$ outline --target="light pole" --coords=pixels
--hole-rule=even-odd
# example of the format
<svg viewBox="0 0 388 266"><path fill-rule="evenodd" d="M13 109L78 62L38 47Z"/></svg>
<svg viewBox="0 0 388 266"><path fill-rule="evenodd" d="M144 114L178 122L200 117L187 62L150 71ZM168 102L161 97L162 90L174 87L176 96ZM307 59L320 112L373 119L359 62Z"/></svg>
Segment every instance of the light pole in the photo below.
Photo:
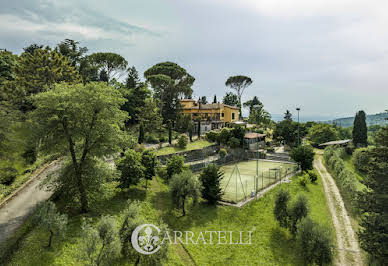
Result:
<svg viewBox="0 0 388 266"><path fill-rule="evenodd" d="M298 112L298 147L300 144L300 130L299 127L300 129L299 122L299 113L301 109L302 108L298 107L296 109Z"/></svg>

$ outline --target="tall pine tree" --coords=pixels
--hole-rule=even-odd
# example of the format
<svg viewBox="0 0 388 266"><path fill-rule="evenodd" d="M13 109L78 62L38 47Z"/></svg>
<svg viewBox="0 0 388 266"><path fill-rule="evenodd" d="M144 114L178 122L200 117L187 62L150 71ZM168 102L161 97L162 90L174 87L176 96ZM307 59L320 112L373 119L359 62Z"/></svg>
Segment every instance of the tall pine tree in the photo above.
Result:
<svg viewBox="0 0 388 266"><path fill-rule="evenodd" d="M353 135L353 143L356 147L363 146L367 146L367 133L366 116L365 112L361 110L356 115L355 120L354 118Z"/></svg>

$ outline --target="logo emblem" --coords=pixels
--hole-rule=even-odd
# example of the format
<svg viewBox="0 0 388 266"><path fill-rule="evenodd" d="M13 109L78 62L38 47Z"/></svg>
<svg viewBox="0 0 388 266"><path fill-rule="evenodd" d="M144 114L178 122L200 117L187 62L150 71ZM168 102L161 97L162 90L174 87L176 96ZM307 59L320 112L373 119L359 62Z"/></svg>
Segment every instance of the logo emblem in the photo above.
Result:
<svg viewBox="0 0 388 266"><path fill-rule="evenodd" d="M152 224L143 224L136 227L136 228L133 232L131 238L132 245L135 250L142 254L148 255L156 253L160 248L160 240L159 236L160 232L161 232L159 228Z"/></svg>

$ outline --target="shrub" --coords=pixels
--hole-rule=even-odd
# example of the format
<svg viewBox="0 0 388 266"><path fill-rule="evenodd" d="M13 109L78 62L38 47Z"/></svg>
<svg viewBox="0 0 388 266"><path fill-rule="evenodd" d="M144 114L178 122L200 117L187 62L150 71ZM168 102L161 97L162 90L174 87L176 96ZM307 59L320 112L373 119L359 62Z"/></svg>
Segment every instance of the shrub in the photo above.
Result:
<svg viewBox="0 0 388 266"><path fill-rule="evenodd" d="M223 194L221 186L221 182L224 176L224 173L214 164L210 164L204 169L203 170L200 175L199 178L202 183L202 188L201 193L203 198L210 204L215 204L222 199Z"/></svg>
<svg viewBox="0 0 388 266"><path fill-rule="evenodd" d="M141 163L142 157L141 153L137 152L133 150L127 150L124 155L124 157L119 159L117 163L117 169L121 172L120 181L120 188L128 188L132 185L136 185L144 176L145 168Z"/></svg>
<svg viewBox="0 0 388 266"><path fill-rule="evenodd" d="M228 142L227 145L232 148L238 148L242 145L240 145L240 141L239 139L235 137L231 137Z"/></svg>
<svg viewBox="0 0 388 266"><path fill-rule="evenodd" d="M302 194L301 196L300 194L292 205L289 211L290 222L289 226L290 232L294 235L296 234L297 230L297 225L301 220L307 216L309 211L308 206L308 202L306 196Z"/></svg>
<svg viewBox="0 0 388 266"><path fill-rule="evenodd" d="M153 135L149 134L151 135L147 135L145 139L146 141L146 143L157 144L159 143L159 141L157 137Z"/></svg>
<svg viewBox="0 0 388 266"><path fill-rule="evenodd" d="M310 178L308 174L307 173L300 175L298 178L298 182L301 186L306 187L309 182Z"/></svg>
<svg viewBox="0 0 388 266"><path fill-rule="evenodd" d="M345 165L342 159L337 160L334 164L334 165L333 169L336 175L338 176L342 171L345 167Z"/></svg>
<svg viewBox="0 0 388 266"><path fill-rule="evenodd" d="M8 166L10 167L7 167L0 169L0 184L7 185L11 185L17 176L18 172L17 171L14 167Z"/></svg>
<svg viewBox="0 0 388 266"><path fill-rule="evenodd" d="M225 158L227 154L227 153L226 149L220 149L219 151L219 155L221 158Z"/></svg>
<svg viewBox="0 0 388 266"><path fill-rule="evenodd" d="M145 151L145 147L144 144L137 144L135 148L136 153L137 152L140 152L141 153Z"/></svg>
<svg viewBox="0 0 388 266"><path fill-rule="evenodd" d="M188 135L182 134L181 134L178 139L178 144L177 142L178 147L182 149L186 148L187 145L189 140L187 136Z"/></svg>
<svg viewBox="0 0 388 266"><path fill-rule="evenodd" d="M205 134L205 138L209 141L213 142L217 142L218 140L219 133L215 131L211 130L213 131L210 131Z"/></svg>
<svg viewBox="0 0 388 266"><path fill-rule="evenodd" d="M167 179L173 178L171 177L176 174L180 174L183 171L184 167L184 158L183 156L173 155L167 162L166 171L167 169Z"/></svg>
<svg viewBox="0 0 388 266"><path fill-rule="evenodd" d="M165 136L160 136L159 139L160 144L161 143L169 141L167 140L169 139Z"/></svg>
<svg viewBox="0 0 388 266"><path fill-rule="evenodd" d="M227 144L229 140L232 136L232 133L230 129L225 127L223 127L218 136L218 141L222 144L227 145Z"/></svg>
<svg viewBox="0 0 388 266"><path fill-rule="evenodd" d="M276 194L275 201L274 214L275 218L278 222L281 227L287 228L289 224L289 220L288 203L291 197L289 192L282 189Z"/></svg>
<svg viewBox="0 0 388 266"><path fill-rule="evenodd" d="M156 172L159 177L165 180L168 180L169 178L168 176L166 167L161 167L159 168L158 168Z"/></svg>
<svg viewBox="0 0 388 266"><path fill-rule="evenodd" d="M369 152L368 148L360 148L356 150L355 150L353 154L353 162L354 166L358 171L366 173L368 170L369 165L371 158L370 159L371 156Z"/></svg>
<svg viewBox="0 0 388 266"><path fill-rule="evenodd" d="M311 183L316 183L316 182L318 178L318 177L317 173L313 170L310 170L307 172L310 179Z"/></svg>
<svg viewBox="0 0 388 266"><path fill-rule="evenodd" d="M293 148L290 155L293 160L299 164L302 170L302 171L309 170L313 168L314 152L312 147L308 145L300 145L299 147Z"/></svg>
<svg viewBox="0 0 388 266"><path fill-rule="evenodd" d="M297 239L299 246L299 251L306 264L312 264L314 263L318 265L330 264L333 259L333 245L330 232L318 224L314 223L309 217L305 218L299 223L297 231Z"/></svg>
<svg viewBox="0 0 388 266"><path fill-rule="evenodd" d="M271 147L267 147L266 150L267 152L271 152L271 153L275 152L275 151L274 147L270 146Z"/></svg>

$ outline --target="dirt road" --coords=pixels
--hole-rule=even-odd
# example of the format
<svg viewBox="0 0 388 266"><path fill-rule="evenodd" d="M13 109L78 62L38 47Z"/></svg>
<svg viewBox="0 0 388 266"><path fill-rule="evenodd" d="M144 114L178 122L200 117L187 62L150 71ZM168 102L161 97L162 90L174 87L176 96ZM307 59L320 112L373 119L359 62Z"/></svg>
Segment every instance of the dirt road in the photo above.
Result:
<svg viewBox="0 0 388 266"><path fill-rule="evenodd" d="M339 265L364 265L356 236L350 222L350 219L346 210L340 193L332 176L327 171L322 161L322 156L318 156L314 162L314 166L317 170L322 178L322 181L324 188L336 233L338 254L336 264Z"/></svg>
<svg viewBox="0 0 388 266"><path fill-rule="evenodd" d="M14 197L7 202L0 210L0 246L15 233L15 232L24 222L28 216L37 204L48 199L52 194L51 192L39 187L40 182L47 176L57 171L60 167L60 163L57 162L50 165L43 171L36 176L32 182L25 187Z"/></svg>

